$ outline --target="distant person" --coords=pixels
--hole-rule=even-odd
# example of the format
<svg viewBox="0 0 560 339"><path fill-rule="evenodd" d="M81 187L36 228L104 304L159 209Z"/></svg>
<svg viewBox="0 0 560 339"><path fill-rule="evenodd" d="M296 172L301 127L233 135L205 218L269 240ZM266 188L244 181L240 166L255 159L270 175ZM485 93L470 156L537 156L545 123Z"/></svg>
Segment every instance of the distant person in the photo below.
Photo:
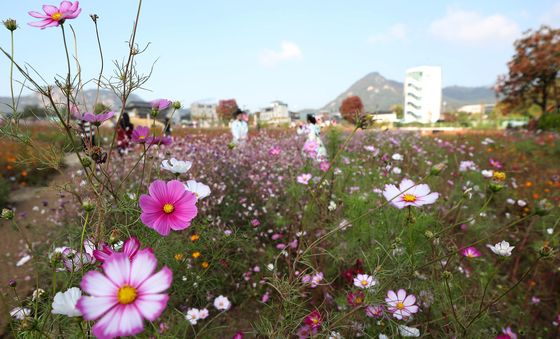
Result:
<svg viewBox="0 0 560 339"><path fill-rule="evenodd" d="M326 149L320 137L320 127L317 123L317 119L313 115L309 114L307 116L307 125L299 126L297 132L298 134L306 136L306 141L303 148L304 153L311 156L319 161L326 160L327 154Z"/></svg>
<svg viewBox="0 0 560 339"><path fill-rule="evenodd" d="M124 112L119 123L117 127L117 149L119 154L122 155L127 153L132 135L133 130L135 126L130 122L130 118L128 113Z"/></svg>
<svg viewBox="0 0 560 339"><path fill-rule="evenodd" d="M79 128L79 134L82 141L82 144L85 150L89 149L94 146L96 145L95 136L95 130L90 122L83 120L79 120L78 124Z"/></svg>
<svg viewBox="0 0 560 339"><path fill-rule="evenodd" d="M172 132L171 125L171 120L169 118L165 118L164 133L167 136L171 136Z"/></svg>
<svg viewBox="0 0 560 339"><path fill-rule="evenodd" d="M248 130L248 117L247 113L238 109L234 114L235 118L231 125L232 141L233 145L240 145L244 144L247 140Z"/></svg>

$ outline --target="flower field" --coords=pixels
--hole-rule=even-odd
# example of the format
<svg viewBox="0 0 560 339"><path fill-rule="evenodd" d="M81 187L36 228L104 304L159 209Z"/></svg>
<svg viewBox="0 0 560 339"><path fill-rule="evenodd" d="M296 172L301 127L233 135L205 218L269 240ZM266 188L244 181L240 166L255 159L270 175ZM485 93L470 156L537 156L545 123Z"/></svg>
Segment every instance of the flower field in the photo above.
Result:
<svg viewBox="0 0 560 339"><path fill-rule="evenodd" d="M170 145L150 147L142 159L146 144L137 144L112 163L111 187L122 192L117 201L100 207L94 193L83 189L88 179L82 169L72 174L76 198L67 198L63 212L57 214L63 226L48 243L34 248L48 254L34 255L31 262L39 271L41 297L23 296L9 301L14 317L9 327L16 333L38 336L39 331L73 337L89 333L99 337L140 333L144 336L177 337L264 337L297 336L337 337L418 335L438 337L518 335L552 337L558 334L558 261L555 250L558 245L560 166L559 139L557 135L505 134L423 137L411 133L331 129L324 135L330 159L317 163L301 152L303 141L290 130L260 131L244 147L228 148L229 135L222 132L190 133L174 138ZM115 293L117 306L101 306L97 300L108 293ZM155 285L149 290L131 282L137 281ZM182 185L194 181L186 191ZM118 274L130 271L131 277Z"/></svg>
<svg viewBox="0 0 560 339"><path fill-rule="evenodd" d="M133 92L145 90L154 68L144 73L136 66L149 45L141 46L136 39L142 4L139 0L125 56L105 65L97 14L90 14L100 59L99 73L93 79L81 70L92 62L79 63L77 33L70 23L84 18L79 2L62 1L59 6L43 5L40 11L29 11L31 27L59 32L66 65L63 75L47 81L40 71L13 54L19 26L14 18L2 22L10 35L10 48L0 47L9 64L10 103L2 105L0 125L0 183L2 270L0 336L19 338L331 338L500 338L560 338L560 137L557 133L502 130L461 130L456 134L435 133L424 135L418 130L381 129L373 113L365 111L359 97L353 98L358 107L342 109L346 121L321 124L315 116L307 115L307 124L292 128L267 128L237 106L235 99L221 100L217 106L206 105L216 126L231 121L231 131L220 128L195 129L170 126L175 114L183 110L182 102L163 99L138 104L144 113L130 109ZM40 117L32 109L25 121L14 84L19 83L42 101ZM109 104L98 100L101 87L118 100ZM300 55L299 48L290 47L272 60ZM84 86L97 86L95 99L86 97ZM286 103L275 102L285 114L290 122ZM148 122L151 126L134 126L130 120Z"/></svg>

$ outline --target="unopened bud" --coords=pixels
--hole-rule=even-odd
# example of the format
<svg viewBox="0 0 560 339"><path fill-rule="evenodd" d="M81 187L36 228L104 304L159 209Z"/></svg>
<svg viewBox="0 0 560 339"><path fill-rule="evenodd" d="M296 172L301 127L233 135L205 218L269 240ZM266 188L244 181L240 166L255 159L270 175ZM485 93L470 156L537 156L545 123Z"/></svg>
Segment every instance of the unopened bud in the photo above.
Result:
<svg viewBox="0 0 560 339"><path fill-rule="evenodd" d="M181 103L180 101L176 101L172 103L172 108L177 110L181 108Z"/></svg>
<svg viewBox="0 0 560 339"><path fill-rule="evenodd" d="M548 242L545 242L541 248L539 250L539 255L544 258L551 256L553 252L553 248L548 245Z"/></svg>
<svg viewBox="0 0 560 339"><path fill-rule="evenodd" d="M12 32L16 30L18 26L17 25L16 20L12 19L8 19L4 21L3 22L4 25L9 31L13 31Z"/></svg>
<svg viewBox="0 0 560 339"><path fill-rule="evenodd" d="M9 220L13 219L14 215L14 212L12 210L5 208L1 210L3 211L2 212L1 215L3 219Z"/></svg>
<svg viewBox="0 0 560 339"><path fill-rule="evenodd" d="M430 171L430 175L431 175L435 176L440 174L445 168L447 166L446 163L442 162L442 163L437 164L433 166L432 167Z"/></svg>
<svg viewBox="0 0 560 339"><path fill-rule="evenodd" d="M540 216L544 216L550 213L550 212L553 208L554 207L552 203L546 199L543 199L539 201L535 208L535 214Z"/></svg>
<svg viewBox="0 0 560 339"><path fill-rule="evenodd" d="M17 286L17 281L13 279L10 279L8 283L9 287L14 288Z"/></svg>
<svg viewBox="0 0 560 339"><path fill-rule="evenodd" d="M89 212L93 211L95 207L93 203L91 201L87 200L85 200L82 204L83 209L87 212Z"/></svg>
<svg viewBox="0 0 560 339"><path fill-rule="evenodd" d="M424 236L428 239L432 239L434 237L434 233L432 231L428 230L426 232L425 230Z"/></svg>
<svg viewBox="0 0 560 339"><path fill-rule="evenodd" d="M85 157L83 158L82 158L81 162L83 167L87 167L86 168L91 166L91 160L89 158Z"/></svg>
<svg viewBox="0 0 560 339"><path fill-rule="evenodd" d="M501 183L493 182L489 184L489 189L493 192L495 193L500 191L505 187Z"/></svg>
<svg viewBox="0 0 560 339"><path fill-rule="evenodd" d="M443 271L442 275L444 279L448 280L452 278L452 273L446 270L444 271Z"/></svg>

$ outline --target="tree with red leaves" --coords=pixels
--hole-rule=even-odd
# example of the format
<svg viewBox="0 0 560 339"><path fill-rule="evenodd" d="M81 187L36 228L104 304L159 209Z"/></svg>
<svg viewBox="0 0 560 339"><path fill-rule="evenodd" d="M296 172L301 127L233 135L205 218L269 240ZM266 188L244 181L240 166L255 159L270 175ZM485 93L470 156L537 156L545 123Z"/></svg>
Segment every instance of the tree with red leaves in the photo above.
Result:
<svg viewBox="0 0 560 339"><path fill-rule="evenodd" d="M363 113L364 107L362 102L359 96L351 96L345 99L344 99L339 109L342 116L348 121L354 123L357 117Z"/></svg>
<svg viewBox="0 0 560 339"><path fill-rule="evenodd" d="M509 70L508 74L499 77L496 86L496 93L504 98L501 103L507 113L517 109L527 110L531 105L536 104L540 109L543 117L550 112L560 112L560 81L558 77L560 68L560 29L553 29L547 26L542 26L538 31L528 30L523 37L515 42L515 54L508 64Z"/></svg>
<svg viewBox="0 0 560 339"><path fill-rule="evenodd" d="M218 116L222 121L226 121L233 118L233 115L239 108L235 99L227 99L225 100L220 100L218 105L216 109Z"/></svg>

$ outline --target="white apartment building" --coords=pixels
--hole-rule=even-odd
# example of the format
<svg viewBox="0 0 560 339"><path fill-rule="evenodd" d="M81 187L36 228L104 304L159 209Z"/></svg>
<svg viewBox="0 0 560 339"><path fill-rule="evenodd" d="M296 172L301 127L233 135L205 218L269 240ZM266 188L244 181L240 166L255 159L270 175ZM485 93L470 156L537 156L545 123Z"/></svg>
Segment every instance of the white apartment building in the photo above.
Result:
<svg viewBox="0 0 560 339"><path fill-rule="evenodd" d="M442 74L441 67L437 66L422 66L418 67L407 69L404 85L404 122L408 123L410 122L433 123L440 119L441 112L442 92Z"/></svg>
<svg viewBox="0 0 560 339"><path fill-rule="evenodd" d="M290 123L291 120L287 104L280 101L274 101L267 107L262 109L260 113L259 120L261 122L269 124L279 124Z"/></svg>

